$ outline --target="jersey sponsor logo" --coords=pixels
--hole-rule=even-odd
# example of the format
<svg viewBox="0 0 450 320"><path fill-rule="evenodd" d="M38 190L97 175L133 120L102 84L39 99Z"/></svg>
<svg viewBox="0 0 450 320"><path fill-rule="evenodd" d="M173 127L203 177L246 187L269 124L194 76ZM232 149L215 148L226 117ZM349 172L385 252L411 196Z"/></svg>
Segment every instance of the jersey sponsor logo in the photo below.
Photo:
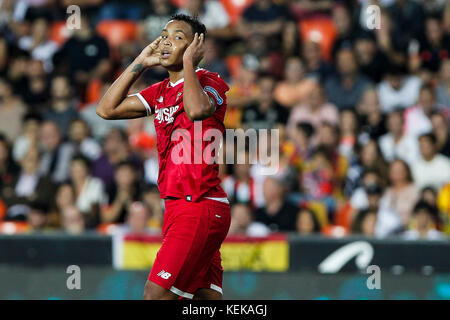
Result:
<svg viewBox="0 0 450 320"><path fill-rule="evenodd" d="M163 270L161 270L157 275L164 279L166 279L166 280L170 278L171 277L171 273L167 272Z"/></svg>
<svg viewBox="0 0 450 320"><path fill-rule="evenodd" d="M159 108L161 109L155 108L155 112L156 116L155 115L155 120L158 120L160 124L164 122L166 122L168 124L172 123L174 120L174 115L179 108L179 105L175 105L177 106L173 106L166 108Z"/></svg>
<svg viewBox="0 0 450 320"><path fill-rule="evenodd" d="M222 105L223 104L223 100L220 96L218 92L213 88L209 86L205 86L207 87L204 87L204 91L211 93L215 98L218 105Z"/></svg>

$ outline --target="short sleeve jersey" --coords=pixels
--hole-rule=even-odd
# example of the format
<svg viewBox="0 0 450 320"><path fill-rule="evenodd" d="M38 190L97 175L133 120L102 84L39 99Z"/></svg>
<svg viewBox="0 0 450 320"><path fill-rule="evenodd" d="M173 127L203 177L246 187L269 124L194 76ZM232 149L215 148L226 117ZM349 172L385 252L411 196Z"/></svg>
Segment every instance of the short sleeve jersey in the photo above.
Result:
<svg viewBox="0 0 450 320"><path fill-rule="evenodd" d="M230 88L218 74L200 68L195 71L204 90L215 102L217 108L212 116L201 121L191 121L184 111L183 96L184 78L172 84L168 78L149 87L136 94L146 108L148 115L155 115L154 121L157 137L157 147L159 163L158 186L161 198L173 197L185 199L189 201L197 201L202 197L226 197L226 193L221 189L217 161L212 161L217 155L221 139L225 130L224 121L226 110L226 93Z"/></svg>

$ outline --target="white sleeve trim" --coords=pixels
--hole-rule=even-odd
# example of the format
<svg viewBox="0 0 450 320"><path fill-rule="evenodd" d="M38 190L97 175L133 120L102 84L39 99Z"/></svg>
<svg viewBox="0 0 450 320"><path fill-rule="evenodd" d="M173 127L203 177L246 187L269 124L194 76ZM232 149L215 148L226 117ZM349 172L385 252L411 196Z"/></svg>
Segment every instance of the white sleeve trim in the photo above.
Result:
<svg viewBox="0 0 450 320"><path fill-rule="evenodd" d="M129 97L133 96L137 96L141 102L142 102L145 107L147 112L147 116L150 116L152 113L150 105L148 103L143 96L139 93L137 93L129 95Z"/></svg>
<svg viewBox="0 0 450 320"><path fill-rule="evenodd" d="M194 295L195 294L192 294L182 291L175 287L173 285L170 289L170 291L182 297L189 299L193 299Z"/></svg>

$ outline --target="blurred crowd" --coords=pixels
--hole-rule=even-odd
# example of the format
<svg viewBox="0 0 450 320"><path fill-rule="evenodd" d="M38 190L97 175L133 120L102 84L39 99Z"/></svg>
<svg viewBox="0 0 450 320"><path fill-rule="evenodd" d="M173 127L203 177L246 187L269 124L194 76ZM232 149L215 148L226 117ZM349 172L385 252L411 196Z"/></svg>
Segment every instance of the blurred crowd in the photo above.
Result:
<svg viewBox="0 0 450 320"><path fill-rule="evenodd" d="M230 234L265 236L275 231L332 236L361 235L380 238L393 236L409 239L445 239L450 233L450 3L444 0L279 0L147 0L0 0L0 233L63 231L75 235L90 230L109 234L118 230L136 233L160 233L164 208L157 187L158 163L153 119L106 121L95 115L98 101L114 80L143 49L156 38L172 14L179 12L198 16L208 29L205 57L199 66L218 73L229 83L226 128L278 129L280 160L277 174L267 176L263 172L271 163L220 165L220 173L232 207ZM167 77L166 71L158 67L145 72L129 91L135 93ZM67 29L66 19L75 19L67 9L71 5L80 6L79 28ZM373 18L367 8L377 4L380 15Z"/></svg>

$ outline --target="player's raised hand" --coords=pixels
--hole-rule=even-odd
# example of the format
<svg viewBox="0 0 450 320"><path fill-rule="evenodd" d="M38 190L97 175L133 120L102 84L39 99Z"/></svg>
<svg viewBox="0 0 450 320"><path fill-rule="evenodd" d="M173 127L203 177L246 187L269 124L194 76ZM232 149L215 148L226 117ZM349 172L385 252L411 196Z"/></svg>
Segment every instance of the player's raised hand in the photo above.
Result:
<svg viewBox="0 0 450 320"><path fill-rule="evenodd" d="M194 66L199 64L202 59L205 52L204 39L204 35L203 33L199 35L196 32L193 40L184 53L183 57L183 61L186 62L192 63Z"/></svg>
<svg viewBox="0 0 450 320"><path fill-rule="evenodd" d="M141 64L142 63L144 68L160 65L161 51L159 45L162 39L162 37L160 36L156 39L146 47L143 50L138 57L138 58Z"/></svg>

